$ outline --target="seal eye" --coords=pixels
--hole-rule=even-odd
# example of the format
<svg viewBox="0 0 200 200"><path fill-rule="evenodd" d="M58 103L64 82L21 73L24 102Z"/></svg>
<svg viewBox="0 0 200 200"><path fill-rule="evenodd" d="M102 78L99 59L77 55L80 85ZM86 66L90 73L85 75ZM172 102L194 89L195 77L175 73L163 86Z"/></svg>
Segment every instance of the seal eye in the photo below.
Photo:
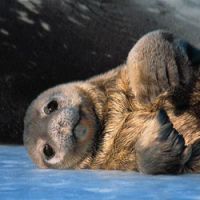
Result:
<svg viewBox="0 0 200 200"><path fill-rule="evenodd" d="M50 101L44 109L44 112L47 114L49 114L53 112L58 109L58 105L57 101L53 100L54 101Z"/></svg>
<svg viewBox="0 0 200 200"><path fill-rule="evenodd" d="M44 149L43 147L43 152L45 156L46 159L49 160L55 156L55 152L52 147L48 144L45 144Z"/></svg>

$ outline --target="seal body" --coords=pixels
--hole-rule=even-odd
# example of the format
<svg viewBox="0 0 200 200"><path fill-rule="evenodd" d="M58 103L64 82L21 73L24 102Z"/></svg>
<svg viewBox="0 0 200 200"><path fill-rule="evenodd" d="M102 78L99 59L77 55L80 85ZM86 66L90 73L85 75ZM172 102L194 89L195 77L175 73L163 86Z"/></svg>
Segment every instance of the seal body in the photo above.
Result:
<svg viewBox="0 0 200 200"><path fill-rule="evenodd" d="M200 102L200 83L197 58L193 63L193 57L197 57L198 51L188 44L176 38L170 33L163 31L157 31L148 34L138 41L130 52L126 63L104 74L93 77L86 81L60 85L46 91L37 97L28 108L24 124L24 143L32 159L39 167L46 168L100 169L133 170L151 174L195 172L200 172L200 146L199 142L200 134L199 106Z"/></svg>

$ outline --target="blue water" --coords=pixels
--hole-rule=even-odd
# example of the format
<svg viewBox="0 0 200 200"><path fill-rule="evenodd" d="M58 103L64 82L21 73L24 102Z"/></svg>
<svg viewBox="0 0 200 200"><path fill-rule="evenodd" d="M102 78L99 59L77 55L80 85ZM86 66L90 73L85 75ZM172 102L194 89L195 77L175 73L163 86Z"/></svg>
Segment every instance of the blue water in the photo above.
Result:
<svg viewBox="0 0 200 200"><path fill-rule="evenodd" d="M97 200L102 199L107 200L118 199L116 200L133 199L156 199L160 200L169 199L173 199L177 200L181 199L200 199L200 175L163 176L154 176L142 175L138 173L132 172L108 171L76 170L45 170L39 169L32 163L23 147L4 146L0 146L0 200L21 199L47 200L56 199L56 200L63 199L67 200L92 199Z"/></svg>

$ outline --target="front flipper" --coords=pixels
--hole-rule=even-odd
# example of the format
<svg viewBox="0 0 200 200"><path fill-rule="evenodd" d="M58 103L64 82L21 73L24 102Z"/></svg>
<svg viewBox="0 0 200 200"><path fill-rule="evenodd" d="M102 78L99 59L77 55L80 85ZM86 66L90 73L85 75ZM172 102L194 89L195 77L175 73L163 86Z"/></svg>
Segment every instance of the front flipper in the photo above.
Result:
<svg viewBox="0 0 200 200"><path fill-rule="evenodd" d="M186 88L184 87L191 84L197 71L200 64L200 51L185 41L177 38L173 34L166 31L161 31L157 31L151 32L144 36L138 41L130 52L127 60L128 74L130 81L130 85L132 90L135 95L137 102L143 104L152 103L157 96L166 91L175 89L181 87Z"/></svg>
<svg viewBox="0 0 200 200"><path fill-rule="evenodd" d="M138 168L138 171L148 174L172 174L183 173L185 163L190 159L191 153L191 146L186 147L185 142L183 136L178 133L173 127L165 111L163 110L159 110L154 119L149 123L149 125L141 135L136 144L136 156Z"/></svg>

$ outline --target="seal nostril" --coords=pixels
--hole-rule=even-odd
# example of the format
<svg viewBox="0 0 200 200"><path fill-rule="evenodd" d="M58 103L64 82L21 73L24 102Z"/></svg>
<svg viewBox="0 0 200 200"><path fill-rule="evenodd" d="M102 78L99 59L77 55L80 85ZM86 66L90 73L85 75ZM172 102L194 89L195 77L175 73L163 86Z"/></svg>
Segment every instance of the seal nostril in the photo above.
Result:
<svg viewBox="0 0 200 200"><path fill-rule="evenodd" d="M43 152L45 156L46 159L48 160L52 159L55 155L55 151L54 150L49 144L45 144L44 149L43 147Z"/></svg>

